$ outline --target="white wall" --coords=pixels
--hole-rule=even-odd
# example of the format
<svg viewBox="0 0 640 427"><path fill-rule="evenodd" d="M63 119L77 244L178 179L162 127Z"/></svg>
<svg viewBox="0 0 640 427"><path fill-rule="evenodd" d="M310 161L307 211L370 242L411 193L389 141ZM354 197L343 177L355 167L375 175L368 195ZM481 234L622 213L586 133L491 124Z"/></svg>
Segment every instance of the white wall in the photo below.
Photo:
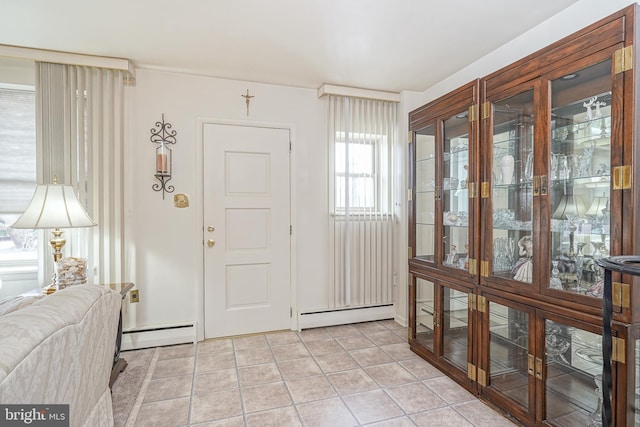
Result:
<svg viewBox="0 0 640 427"><path fill-rule="evenodd" d="M632 4L631 0L581 0L573 5L475 62L455 73L424 91L421 101L412 106L409 110L416 108L465 84L476 78L481 78L546 46Z"/></svg>
<svg viewBox="0 0 640 427"><path fill-rule="evenodd" d="M128 260L127 275L140 291L140 302L128 307L124 329L197 321L201 310L202 274L202 201L197 191L201 184L197 182L197 120L202 118L283 124L293 126L293 219L295 246L295 284L298 294L298 310L312 310L326 308L326 288L328 259L327 218L326 115L325 101L316 97L316 90L186 75L139 69L136 73L137 86L127 88L129 104L126 163ZM173 148L173 178L170 183L175 186L175 192L162 199L162 194L153 190L155 144L150 143L150 130L163 114L177 132L177 143ZM187 193L190 198L190 208L179 209L172 206L175 193ZM246 115L245 99L240 96L248 89L254 97L251 101L250 116Z"/></svg>

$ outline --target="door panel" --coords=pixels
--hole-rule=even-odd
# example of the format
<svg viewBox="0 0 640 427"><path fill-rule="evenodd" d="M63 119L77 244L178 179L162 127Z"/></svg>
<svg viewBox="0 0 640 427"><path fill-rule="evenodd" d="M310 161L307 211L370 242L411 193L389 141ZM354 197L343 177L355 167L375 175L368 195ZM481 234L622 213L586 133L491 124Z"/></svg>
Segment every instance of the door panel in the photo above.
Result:
<svg viewBox="0 0 640 427"><path fill-rule="evenodd" d="M206 124L204 130L203 166L204 174L204 229L205 337L208 338L286 329L290 328L291 287L290 278L290 207L289 130L283 129L213 124Z"/></svg>

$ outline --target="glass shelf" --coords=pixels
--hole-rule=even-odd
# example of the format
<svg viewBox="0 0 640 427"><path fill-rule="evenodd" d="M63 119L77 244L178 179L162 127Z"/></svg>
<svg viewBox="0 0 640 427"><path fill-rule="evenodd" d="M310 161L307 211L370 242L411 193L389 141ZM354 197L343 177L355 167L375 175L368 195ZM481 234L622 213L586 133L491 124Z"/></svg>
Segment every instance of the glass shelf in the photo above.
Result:
<svg viewBox="0 0 640 427"><path fill-rule="evenodd" d="M418 159L417 158L416 163L435 163L436 157L432 155L429 157Z"/></svg>
<svg viewBox="0 0 640 427"><path fill-rule="evenodd" d="M469 159L469 151L467 150L464 151L460 150L461 151L444 152L443 159L445 163L467 162Z"/></svg>

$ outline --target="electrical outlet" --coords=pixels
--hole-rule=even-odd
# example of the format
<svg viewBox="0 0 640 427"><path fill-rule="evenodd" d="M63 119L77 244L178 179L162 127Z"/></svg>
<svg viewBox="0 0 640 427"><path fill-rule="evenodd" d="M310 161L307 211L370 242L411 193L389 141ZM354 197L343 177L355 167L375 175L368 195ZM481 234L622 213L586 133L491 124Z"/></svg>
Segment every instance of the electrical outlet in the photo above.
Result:
<svg viewBox="0 0 640 427"><path fill-rule="evenodd" d="M130 301L131 303L135 303L139 302L139 290L131 290L130 293Z"/></svg>

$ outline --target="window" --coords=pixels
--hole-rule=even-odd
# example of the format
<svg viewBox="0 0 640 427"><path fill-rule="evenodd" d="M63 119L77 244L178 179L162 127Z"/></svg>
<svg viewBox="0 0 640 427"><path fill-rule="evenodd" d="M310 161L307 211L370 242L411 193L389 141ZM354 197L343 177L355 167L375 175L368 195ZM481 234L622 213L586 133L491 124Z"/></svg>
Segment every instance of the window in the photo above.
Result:
<svg viewBox="0 0 640 427"><path fill-rule="evenodd" d="M33 230L14 230L9 227L28 206L36 185L36 142L35 119L35 92L33 87L29 86L1 84L0 89L0 158L2 162L0 169L0 267L7 268L14 267L37 266L37 233Z"/></svg>
<svg viewBox="0 0 640 427"><path fill-rule="evenodd" d="M393 142L396 130L396 104L392 102L330 95L329 100L329 206L331 214L340 216L389 215L392 211L392 154Z"/></svg>
<svg viewBox="0 0 640 427"><path fill-rule="evenodd" d="M379 189L378 179L380 166L377 161L378 157L378 142L382 137L378 135L364 138L363 135L350 134L348 140L343 132L336 135L335 154L335 205L336 213L344 214L347 209L347 200L349 212L355 213L367 210L382 210L378 202L380 198L378 193Z"/></svg>

